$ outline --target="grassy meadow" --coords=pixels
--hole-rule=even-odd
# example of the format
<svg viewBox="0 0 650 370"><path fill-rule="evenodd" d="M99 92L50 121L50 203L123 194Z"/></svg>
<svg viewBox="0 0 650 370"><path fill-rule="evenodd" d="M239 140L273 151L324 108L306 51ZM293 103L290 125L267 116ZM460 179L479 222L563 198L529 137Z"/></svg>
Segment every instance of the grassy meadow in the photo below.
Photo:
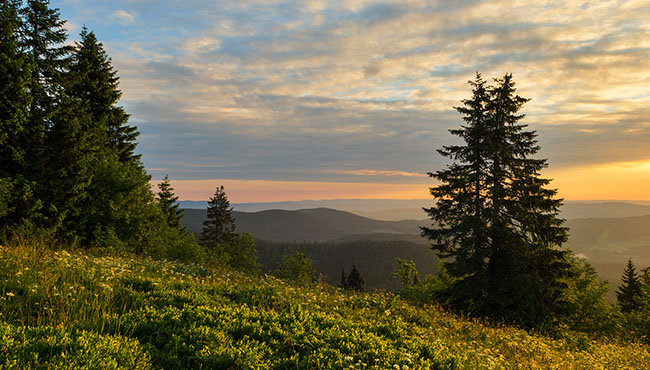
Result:
<svg viewBox="0 0 650 370"><path fill-rule="evenodd" d="M382 293L348 293L324 284L306 288L291 286L271 276L255 277L232 271L144 258L95 256L77 252L55 251L33 242L18 242L0 247L0 369L53 368L140 369L212 368L217 369L621 369L650 369L650 347L641 344L589 339L579 334L553 339L505 326L496 326L457 317L432 306L414 306L393 295Z"/></svg>

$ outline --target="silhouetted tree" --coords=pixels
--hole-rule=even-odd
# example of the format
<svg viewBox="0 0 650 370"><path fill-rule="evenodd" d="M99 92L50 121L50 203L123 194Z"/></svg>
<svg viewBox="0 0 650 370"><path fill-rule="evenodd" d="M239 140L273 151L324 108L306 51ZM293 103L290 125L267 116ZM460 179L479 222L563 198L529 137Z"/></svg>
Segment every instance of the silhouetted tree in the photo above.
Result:
<svg viewBox="0 0 650 370"><path fill-rule="evenodd" d="M223 186L221 186L216 189L214 196L209 199L207 213L207 218L203 223L203 231L200 238L200 243L210 249L214 248L221 244L233 243L236 237L235 230L235 224L232 213L233 212Z"/></svg>
<svg viewBox="0 0 650 370"><path fill-rule="evenodd" d="M526 130L527 125L519 123L525 116L518 111L529 99L515 95L514 83L510 74L494 81L496 86L488 86L477 72L476 80L469 83L473 87L471 99L463 100L463 106L455 108L463 116L464 126L449 131L465 143L458 145L444 146L438 153L454 161L447 168L428 174L441 183L430 190L437 204L425 210L434 223L432 227L422 229L422 235L431 240L433 248L444 261L446 269L455 282L447 292L451 305L464 311L515 322L525 327L535 326L560 311L565 303L561 297L566 285L563 281L571 275L571 262L567 252L557 248L567 239L567 229L562 226L564 221L558 217L561 200L553 199L557 191L545 188L551 181L539 177L541 169L547 166L546 160L529 158L539 151L535 132Z"/></svg>
<svg viewBox="0 0 650 370"><path fill-rule="evenodd" d="M633 262L629 258L622 277L622 283L616 292L617 300L622 312L629 312L637 310L639 307L638 299L641 294L641 287L642 285Z"/></svg>
<svg viewBox="0 0 650 370"><path fill-rule="evenodd" d="M339 287L346 290L348 289L348 285L346 273L345 274L345 269L342 269L341 274L341 278L339 283Z"/></svg>
<svg viewBox="0 0 650 370"><path fill-rule="evenodd" d="M356 264L354 264L347 278L347 289L351 290L360 291L364 291L364 281L359 271L356 266Z"/></svg>
<svg viewBox="0 0 650 370"><path fill-rule="evenodd" d="M159 190L157 194L158 205L165 216L167 220L167 223L170 227L186 229L185 227L181 227L181 220L183 216L183 212L178 201L179 198L173 192L174 189L171 186L168 175L166 175L158 186Z"/></svg>

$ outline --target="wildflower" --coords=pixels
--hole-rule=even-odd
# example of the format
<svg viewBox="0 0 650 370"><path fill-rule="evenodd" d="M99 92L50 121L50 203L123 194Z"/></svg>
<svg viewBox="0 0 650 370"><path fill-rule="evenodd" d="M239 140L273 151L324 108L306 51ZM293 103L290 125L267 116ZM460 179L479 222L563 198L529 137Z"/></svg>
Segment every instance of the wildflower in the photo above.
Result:
<svg viewBox="0 0 650 370"><path fill-rule="evenodd" d="M344 361L352 362L353 361L353 357L351 356L345 356L344 359Z"/></svg>
<svg viewBox="0 0 650 370"><path fill-rule="evenodd" d="M409 370L410 369L408 365L402 365L402 370Z"/></svg>
<svg viewBox="0 0 650 370"><path fill-rule="evenodd" d="M392 366L394 367L393 368L397 370L400 370L400 365L396 364Z"/></svg>
<svg viewBox="0 0 650 370"><path fill-rule="evenodd" d="M6 295L10 297L14 297L15 296L14 293L10 292L7 292Z"/></svg>

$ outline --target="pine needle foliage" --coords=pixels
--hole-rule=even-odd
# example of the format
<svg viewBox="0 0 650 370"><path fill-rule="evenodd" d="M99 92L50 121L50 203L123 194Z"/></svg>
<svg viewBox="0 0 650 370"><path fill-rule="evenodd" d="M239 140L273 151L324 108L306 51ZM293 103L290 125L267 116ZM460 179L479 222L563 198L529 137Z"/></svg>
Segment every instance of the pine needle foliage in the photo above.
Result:
<svg viewBox="0 0 650 370"><path fill-rule="evenodd" d="M516 323L525 327L539 326L563 309L563 293L567 286L566 281L571 275L571 263L569 253L558 248L567 240L567 231L558 215L561 199L555 199L556 190L547 188L551 180L540 178L540 171L547 166L546 160L532 158L541 149L537 144L537 134L521 122L525 116L518 111L530 100L517 95L512 75L507 74L489 86L477 72L475 80L471 82L472 96L455 109L463 116L464 125L449 132L462 140L462 144L445 146L437 152L453 161L448 167L428 175L441 183L430 189L437 205L425 210L433 222L432 226L422 228L422 235L428 238L455 282L447 291L449 305L463 311Z"/></svg>

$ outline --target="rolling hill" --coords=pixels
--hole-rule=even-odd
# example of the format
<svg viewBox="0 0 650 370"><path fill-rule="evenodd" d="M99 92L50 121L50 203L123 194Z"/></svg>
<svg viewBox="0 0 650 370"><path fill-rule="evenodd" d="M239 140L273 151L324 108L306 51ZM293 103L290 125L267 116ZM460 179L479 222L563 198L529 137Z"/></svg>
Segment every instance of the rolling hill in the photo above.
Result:
<svg viewBox="0 0 650 370"><path fill-rule="evenodd" d="M250 232L257 239L272 241L328 241L360 234L372 234L376 233L389 234L419 234L419 225L425 225L426 221L407 220L403 221L385 221L375 220L353 214L348 212L324 208L291 211L285 210L271 210L256 212L233 212L238 232ZM205 218L206 210L185 209L183 224L191 231L198 235L202 229L202 223Z"/></svg>

